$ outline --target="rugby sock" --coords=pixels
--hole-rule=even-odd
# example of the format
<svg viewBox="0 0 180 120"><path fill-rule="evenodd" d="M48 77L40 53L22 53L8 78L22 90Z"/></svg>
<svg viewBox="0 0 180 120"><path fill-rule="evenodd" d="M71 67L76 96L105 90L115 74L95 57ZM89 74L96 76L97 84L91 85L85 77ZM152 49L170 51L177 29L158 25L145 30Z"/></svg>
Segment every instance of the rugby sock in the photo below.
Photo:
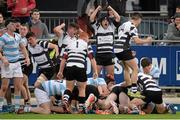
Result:
<svg viewBox="0 0 180 120"><path fill-rule="evenodd" d="M27 99L26 101L24 98L24 105L30 105L30 101Z"/></svg>
<svg viewBox="0 0 180 120"><path fill-rule="evenodd" d="M138 92L137 91L137 84L133 83L131 87L131 91L134 93Z"/></svg>
<svg viewBox="0 0 180 120"><path fill-rule="evenodd" d="M17 112L20 107L20 102L21 96L17 95L14 95L14 99L15 107L15 112L16 110Z"/></svg>
<svg viewBox="0 0 180 120"><path fill-rule="evenodd" d="M69 99L72 94L72 92L71 91L66 89L64 93L63 100L64 101L68 103L69 101Z"/></svg>
<svg viewBox="0 0 180 120"><path fill-rule="evenodd" d="M139 111L138 107L134 106L132 109L132 110Z"/></svg>
<svg viewBox="0 0 180 120"><path fill-rule="evenodd" d="M24 107L24 112L30 112L31 111L31 107L27 106L29 107Z"/></svg>
<svg viewBox="0 0 180 120"><path fill-rule="evenodd" d="M86 113L85 100L87 99L84 97L80 97L79 95L78 99L79 103L79 108L80 112L82 112Z"/></svg>
<svg viewBox="0 0 180 120"><path fill-rule="evenodd" d="M0 111L2 111L3 107L4 97L0 97Z"/></svg>

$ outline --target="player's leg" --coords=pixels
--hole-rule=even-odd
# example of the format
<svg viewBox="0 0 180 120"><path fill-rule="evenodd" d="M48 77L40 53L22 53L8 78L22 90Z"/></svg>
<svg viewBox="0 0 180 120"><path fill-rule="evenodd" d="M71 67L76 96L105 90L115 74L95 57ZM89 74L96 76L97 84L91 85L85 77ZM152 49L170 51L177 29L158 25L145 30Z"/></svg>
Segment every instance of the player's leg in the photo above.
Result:
<svg viewBox="0 0 180 120"><path fill-rule="evenodd" d="M7 78L3 78L1 79L1 83L0 96L0 111L2 111L2 109L4 102L4 98L9 85L9 79Z"/></svg>
<svg viewBox="0 0 180 120"><path fill-rule="evenodd" d="M83 110L87 109L85 107L86 96L85 92L86 86L86 82L79 82L78 80L77 84L79 91L78 99L79 103L79 111L82 112L80 111L87 112Z"/></svg>
<svg viewBox="0 0 180 120"><path fill-rule="evenodd" d="M15 111L17 111L20 107L21 91L22 79L22 77L15 77L14 80L14 99L15 103L14 101L15 105Z"/></svg>
<svg viewBox="0 0 180 120"><path fill-rule="evenodd" d="M46 76L42 73L41 73L34 84L35 89L36 88L41 85L42 82L48 80Z"/></svg>
<svg viewBox="0 0 180 120"><path fill-rule="evenodd" d="M132 84L131 91L135 93L136 91L137 93L137 87L138 73L138 66L134 57L133 59L125 61L125 62L132 70L131 76L131 80Z"/></svg>

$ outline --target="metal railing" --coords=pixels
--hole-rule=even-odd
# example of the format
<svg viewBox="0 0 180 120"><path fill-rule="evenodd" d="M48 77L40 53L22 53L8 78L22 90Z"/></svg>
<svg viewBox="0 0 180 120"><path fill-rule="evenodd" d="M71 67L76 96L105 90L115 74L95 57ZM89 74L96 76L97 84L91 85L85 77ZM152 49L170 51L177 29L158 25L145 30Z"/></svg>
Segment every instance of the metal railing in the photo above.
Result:
<svg viewBox="0 0 180 120"><path fill-rule="evenodd" d="M160 16L152 16L144 17L142 22L138 28L138 33L141 34L146 34L152 36L157 39L162 39L163 34L166 33L168 25L167 18L167 16L161 16L159 15L162 14L167 14L167 11L162 12L160 11L135 11L144 14L155 14ZM71 22L76 22L77 20L77 11L41 11L39 12L43 14L43 17L40 19L44 22L45 22L48 27L50 33L53 33L53 28L63 22L66 24L70 23ZM128 16L131 16L129 15L135 12L133 11L127 11ZM52 17L52 16L56 16L57 17ZM48 18L47 16L48 14ZM49 16L50 14L50 18Z"/></svg>

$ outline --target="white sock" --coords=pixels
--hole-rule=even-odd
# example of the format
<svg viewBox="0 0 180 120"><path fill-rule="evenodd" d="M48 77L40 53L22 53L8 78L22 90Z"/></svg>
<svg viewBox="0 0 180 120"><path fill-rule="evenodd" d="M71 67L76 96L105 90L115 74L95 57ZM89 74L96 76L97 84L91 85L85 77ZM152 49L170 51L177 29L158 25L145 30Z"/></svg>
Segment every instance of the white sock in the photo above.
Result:
<svg viewBox="0 0 180 120"><path fill-rule="evenodd" d="M0 111L2 111L3 107L4 97L0 97Z"/></svg>
<svg viewBox="0 0 180 120"><path fill-rule="evenodd" d="M29 107L24 107L24 112L30 112L31 111L31 107L27 106Z"/></svg>

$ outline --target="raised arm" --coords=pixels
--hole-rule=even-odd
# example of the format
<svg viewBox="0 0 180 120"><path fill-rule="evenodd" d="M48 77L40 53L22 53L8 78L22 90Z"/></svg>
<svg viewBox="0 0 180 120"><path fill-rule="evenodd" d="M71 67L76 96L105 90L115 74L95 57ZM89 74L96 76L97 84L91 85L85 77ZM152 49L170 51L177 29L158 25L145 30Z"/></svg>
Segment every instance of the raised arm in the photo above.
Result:
<svg viewBox="0 0 180 120"><path fill-rule="evenodd" d="M56 36L60 38L63 34L64 31L62 30L65 26L65 23L63 23L59 25L54 28L53 30L56 35Z"/></svg>
<svg viewBox="0 0 180 120"><path fill-rule="evenodd" d="M112 11L115 18L116 23L117 22L120 22L120 15L110 6L106 7L109 8L107 9Z"/></svg>
<svg viewBox="0 0 180 120"><path fill-rule="evenodd" d="M94 22L97 14L102 8L101 6L98 6L95 10L91 15L90 18L90 22Z"/></svg>

